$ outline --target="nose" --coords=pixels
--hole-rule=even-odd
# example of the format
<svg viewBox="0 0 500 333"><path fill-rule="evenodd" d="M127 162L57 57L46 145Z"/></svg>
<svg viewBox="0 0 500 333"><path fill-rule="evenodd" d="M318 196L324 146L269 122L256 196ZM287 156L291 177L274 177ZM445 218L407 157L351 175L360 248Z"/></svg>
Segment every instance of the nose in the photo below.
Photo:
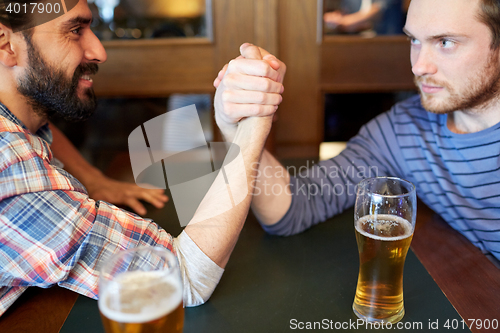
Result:
<svg viewBox="0 0 500 333"><path fill-rule="evenodd" d="M101 64L99 63L104 63L107 59L107 55L105 50L102 44L95 34L92 31L88 30L84 37L82 37L86 39L83 42L84 52L84 58L90 62Z"/></svg>
<svg viewBox="0 0 500 333"><path fill-rule="evenodd" d="M412 72L417 76L431 75L437 73L437 67L433 58L432 52L425 47L418 48L412 48L411 54L412 66Z"/></svg>

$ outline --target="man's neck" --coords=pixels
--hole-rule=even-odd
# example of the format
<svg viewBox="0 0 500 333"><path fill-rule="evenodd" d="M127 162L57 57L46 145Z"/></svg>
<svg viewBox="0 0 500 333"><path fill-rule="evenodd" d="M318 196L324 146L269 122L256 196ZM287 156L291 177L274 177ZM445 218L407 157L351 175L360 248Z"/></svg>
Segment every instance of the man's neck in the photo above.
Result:
<svg viewBox="0 0 500 333"><path fill-rule="evenodd" d="M459 110L449 113L447 123L449 130L458 134L464 134L480 132L497 124L500 123L500 97L494 101L491 101L488 106L464 111Z"/></svg>
<svg viewBox="0 0 500 333"><path fill-rule="evenodd" d="M16 90L15 92L10 92L0 91L0 102L26 126L31 133L36 133L40 127L47 123L47 119L41 116L34 111L31 105L29 105L24 97Z"/></svg>

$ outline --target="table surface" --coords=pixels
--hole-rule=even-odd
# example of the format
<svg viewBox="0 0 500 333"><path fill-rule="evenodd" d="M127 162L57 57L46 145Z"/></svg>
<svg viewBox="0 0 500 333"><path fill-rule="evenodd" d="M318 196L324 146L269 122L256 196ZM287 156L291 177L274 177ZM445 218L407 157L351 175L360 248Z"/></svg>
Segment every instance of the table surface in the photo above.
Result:
<svg viewBox="0 0 500 333"><path fill-rule="evenodd" d="M353 223L353 211L350 210L299 235L284 238L271 236L264 233L253 216L249 217L221 281L211 298L205 305L194 308L186 308L184 333L239 332L257 333L268 332L288 332L300 322L326 322L345 326L358 320L352 312L352 304L356 286L359 262ZM459 322L461 318L414 254L410 251L405 267L404 281L406 314L402 324L427 326L438 319L441 329L447 320ZM81 332L103 332L96 301L80 297L60 332L70 333ZM355 328L351 331L373 331L360 326ZM406 331L414 332L418 330L413 328Z"/></svg>
<svg viewBox="0 0 500 333"><path fill-rule="evenodd" d="M320 322L325 325L346 325L357 321L351 309L356 286L359 261L354 233L352 209L298 235L282 238L265 234L251 213L223 276L211 299L204 305L194 308L186 308L185 327L184 332L292 332L295 324ZM472 319L500 320L500 271L480 251L427 208L421 205L418 210L417 226L405 267L404 284L406 314L402 322L412 332L470 331L462 323L462 318L470 324ZM103 332L97 307L97 302L58 287L48 289L30 288L0 319L0 332ZM171 204L161 211L150 208L150 217L174 235L182 231ZM351 325L345 331L372 331L363 326L357 327ZM493 332L493 330L480 329L476 323L470 328L474 332ZM451 327L446 329L447 320ZM457 329L450 329L457 324Z"/></svg>

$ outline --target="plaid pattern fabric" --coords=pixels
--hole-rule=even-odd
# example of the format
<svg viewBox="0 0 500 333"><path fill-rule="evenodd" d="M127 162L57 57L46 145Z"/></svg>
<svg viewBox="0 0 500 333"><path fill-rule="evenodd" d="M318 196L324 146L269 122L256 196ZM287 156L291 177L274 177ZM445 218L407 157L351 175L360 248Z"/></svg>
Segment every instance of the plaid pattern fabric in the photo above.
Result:
<svg viewBox="0 0 500 333"><path fill-rule="evenodd" d="M92 298L97 298L98 274L99 264L112 254L124 249L144 245L161 245L174 252L171 236L151 221L101 201L97 202L89 198L83 185L71 175L51 163L53 158L49 145L52 139L48 126L44 126L34 135L28 131L12 113L0 104L0 317L28 286L36 286L46 288L56 284Z"/></svg>

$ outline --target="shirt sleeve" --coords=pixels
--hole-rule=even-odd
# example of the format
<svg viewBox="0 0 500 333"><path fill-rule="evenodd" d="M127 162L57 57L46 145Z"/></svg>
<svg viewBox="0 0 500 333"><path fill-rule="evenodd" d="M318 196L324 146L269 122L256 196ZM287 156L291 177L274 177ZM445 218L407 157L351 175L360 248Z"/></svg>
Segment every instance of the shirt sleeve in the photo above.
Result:
<svg viewBox="0 0 500 333"><path fill-rule="evenodd" d="M0 202L0 280L0 286L10 287L8 290L2 287L0 303L4 303L3 296L8 295L12 298L21 294L15 291L30 286L46 288L56 284L92 298L98 298L98 271L102 262L118 251L143 245L162 246L177 255L183 280L186 307L201 304L210 297L222 274L223 270L204 254L184 232L176 240L164 230L153 222L102 201L97 202L91 199L85 193L57 190L23 194L5 199Z"/></svg>
<svg viewBox="0 0 500 333"><path fill-rule="evenodd" d="M184 294L184 304L187 306L196 306L205 303L213 292L223 274L224 270L216 264L204 253L199 248L184 231L174 240L174 246L179 262L183 282Z"/></svg>
<svg viewBox="0 0 500 333"><path fill-rule="evenodd" d="M355 186L363 179L372 177L389 176L401 177L404 173L399 166L398 155L394 150L396 145L391 145L395 139L393 127L388 113L384 113L364 126L359 133L348 142L345 150L337 156L329 160L321 162L297 176L290 179L290 190L292 194L292 201L289 209L282 219L273 225L263 225L264 230L271 234L287 236L299 233L353 206L355 201Z"/></svg>

